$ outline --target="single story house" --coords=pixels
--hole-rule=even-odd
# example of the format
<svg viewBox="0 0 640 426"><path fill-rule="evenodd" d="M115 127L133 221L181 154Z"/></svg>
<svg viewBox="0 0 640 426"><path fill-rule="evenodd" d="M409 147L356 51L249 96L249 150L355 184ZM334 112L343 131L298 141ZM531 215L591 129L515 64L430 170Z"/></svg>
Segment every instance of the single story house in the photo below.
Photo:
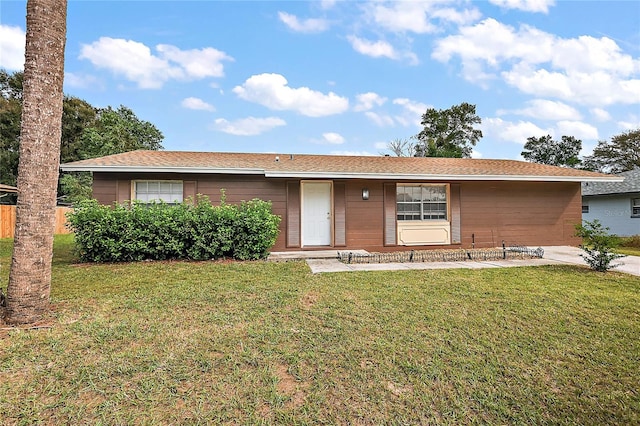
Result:
<svg viewBox="0 0 640 426"><path fill-rule="evenodd" d="M582 204L583 220L590 221L597 219L605 226L609 228L611 233L622 236L640 235L640 168L615 175L625 180L618 182L605 182L599 181L583 182L582 187Z"/></svg>
<svg viewBox="0 0 640 426"><path fill-rule="evenodd" d="M508 245L577 245L580 241L574 235L574 225L581 222L581 182L614 182L622 179L610 175L512 160L277 154L158 151L134 151L104 157L79 161L60 165L63 171L89 171L93 173L93 197L105 205L134 199L144 201L159 199L169 202L179 202L202 193L216 203L224 189L228 204L258 198L272 202L274 213L282 217L281 230L273 251L324 249L386 251L433 248L496 247L503 241Z"/></svg>

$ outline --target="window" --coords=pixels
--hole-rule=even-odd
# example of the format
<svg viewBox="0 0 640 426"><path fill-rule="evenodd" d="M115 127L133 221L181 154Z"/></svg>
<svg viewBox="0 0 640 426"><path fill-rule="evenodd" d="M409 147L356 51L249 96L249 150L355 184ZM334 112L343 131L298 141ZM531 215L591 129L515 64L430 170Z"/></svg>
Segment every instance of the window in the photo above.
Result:
<svg viewBox="0 0 640 426"><path fill-rule="evenodd" d="M585 213L589 213L589 205L587 204L583 204L582 207L582 211L583 215Z"/></svg>
<svg viewBox="0 0 640 426"><path fill-rule="evenodd" d="M134 181L134 199L146 203L157 201L163 201L170 204L179 203L183 202L183 183L180 181Z"/></svg>
<svg viewBox="0 0 640 426"><path fill-rule="evenodd" d="M640 219L640 198L636 198L631 200L631 217L639 217Z"/></svg>
<svg viewBox="0 0 640 426"><path fill-rule="evenodd" d="M447 220L447 185L398 185L396 190L397 196L397 219L402 221L415 220Z"/></svg>

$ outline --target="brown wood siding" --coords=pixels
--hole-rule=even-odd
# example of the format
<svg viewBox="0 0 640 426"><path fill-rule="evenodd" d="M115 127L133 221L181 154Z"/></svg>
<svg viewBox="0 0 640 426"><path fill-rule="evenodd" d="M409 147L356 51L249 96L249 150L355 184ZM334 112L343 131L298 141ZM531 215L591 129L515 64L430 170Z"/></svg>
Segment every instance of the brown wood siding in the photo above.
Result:
<svg viewBox="0 0 640 426"><path fill-rule="evenodd" d="M396 218L397 214L396 209L396 201L397 197L396 192L396 183L384 183L384 246L395 246L397 243L397 228L396 224L397 222Z"/></svg>
<svg viewBox="0 0 640 426"><path fill-rule="evenodd" d="M127 201L131 201L133 197L132 190L132 180L117 180L117 203L123 203Z"/></svg>
<svg viewBox="0 0 640 426"><path fill-rule="evenodd" d="M286 246L292 248L299 248L301 244L300 215L300 184L299 180L294 182L287 182L287 197L286 220L286 239L287 243Z"/></svg>
<svg viewBox="0 0 640 426"><path fill-rule="evenodd" d="M476 247L499 246L504 239L506 244L521 244L529 246L558 245L577 245L581 241L573 236L575 224L581 222L581 199L580 184L575 182L457 182L451 185L450 203L453 241L456 236L456 186L459 185L459 223L461 247L471 247L474 234ZM281 217L280 234L272 251L300 249L300 180L268 179L263 176L172 174L119 174L117 178L106 173L94 173L94 197L104 204L112 204L117 199L118 189L130 188L131 179L165 179L195 182L197 193L208 196L214 204L219 203L221 190L225 190L227 202L232 203L258 198L272 201L273 212ZM409 247L395 246L396 233L395 210L395 182L352 180L334 183L335 195L340 192L339 186L344 184L344 197L342 202L339 195L334 198L334 214L341 209L340 205L344 201L344 248L375 251L408 250ZM340 225L337 221L334 225L334 242L337 246L341 242L338 236ZM446 248L452 246L411 246L414 250L423 249ZM364 186L370 190L370 200L361 200Z"/></svg>
<svg viewBox="0 0 640 426"><path fill-rule="evenodd" d="M117 199L117 178L113 175L105 173L97 173L93 173L92 197L97 200L100 204L107 205L112 205Z"/></svg>
<svg viewBox="0 0 640 426"><path fill-rule="evenodd" d="M460 199L460 184L450 184L450 211L451 241L452 244L457 244L461 243L461 222Z"/></svg>
<svg viewBox="0 0 640 426"><path fill-rule="evenodd" d="M183 200L192 200L192 202L196 202L197 190L197 185L196 181L183 181Z"/></svg>
<svg viewBox="0 0 640 426"><path fill-rule="evenodd" d="M337 247L344 247L346 244L346 184L342 182L334 182L333 186L334 204L334 245Z"/></svg>
<svg viewBox="0 0 640 426"><path fill-rule="evenodd" d="M382 247L383 243L383 184L379 181L370 181L354 180L346 183L345 202L346 200L346 243L347 247L355 248L374 247ZM369 188L369 200L362 200L362 188Z"/></svg>
<svg viewBox="0 0 640 426"><path fill-rule="evenodd" d="M475 239L475 247L490 247L499 246L503 240L508 245L520 244L530 246L557 245L576 245L580 242L573 234L573 225L581 222L581 199L580 184L571 182L564 183L558 182L467 182L461 184L461 226L463 246L469 247Z"/></svg>

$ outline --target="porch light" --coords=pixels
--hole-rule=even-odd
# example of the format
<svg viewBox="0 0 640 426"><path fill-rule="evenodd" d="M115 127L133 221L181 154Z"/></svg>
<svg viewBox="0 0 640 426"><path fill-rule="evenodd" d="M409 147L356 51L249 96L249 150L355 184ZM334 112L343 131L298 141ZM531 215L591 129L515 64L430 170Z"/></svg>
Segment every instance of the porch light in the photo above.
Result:
<svg viewBox="0 0 640 426"><path fill-rule="evenodd" d="M363 188L362 191L362 199L364 200L368 200L369 198L369 189L367 188Z"/></svg>

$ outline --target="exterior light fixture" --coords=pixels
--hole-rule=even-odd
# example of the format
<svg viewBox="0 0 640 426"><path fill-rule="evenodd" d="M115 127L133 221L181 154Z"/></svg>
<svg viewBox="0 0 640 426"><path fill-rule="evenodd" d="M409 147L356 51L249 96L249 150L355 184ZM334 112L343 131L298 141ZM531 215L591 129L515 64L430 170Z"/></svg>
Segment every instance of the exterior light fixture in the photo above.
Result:
<svg viewBox="0 0 640 426"><path fill-rule="evenodd" d="M364 200L368 200L369 198L369 189L367 188L363 188L362 191L362 199Z"/></svg>

